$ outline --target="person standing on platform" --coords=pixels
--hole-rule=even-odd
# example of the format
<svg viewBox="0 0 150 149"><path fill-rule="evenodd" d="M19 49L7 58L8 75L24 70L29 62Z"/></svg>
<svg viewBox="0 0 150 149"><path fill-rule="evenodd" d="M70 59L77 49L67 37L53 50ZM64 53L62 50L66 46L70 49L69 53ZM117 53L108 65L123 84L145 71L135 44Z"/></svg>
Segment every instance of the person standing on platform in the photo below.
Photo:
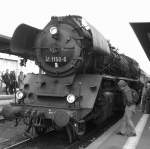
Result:
<svg viewBox="0 0 150 149"><path fill-rule="evenodd" d="M142 92L141 99L141 109L143 113L146 113L146 102L149 96L148 94L150 94L149 91L150 93L149 89L150 91L150 83L148 82L147 81L144 85Z"/></svg>
<svg viewBox="0 0 150 149"><path fill-rule="evenodd" d="M142 112L145 113L146 113L150 114L150 84L148 81L144 86L142 92L141 100Z"/></svg>
<svg viewBox="0 0 150 149"><path fill-rule="evenodd" d="M11 71L10 74L10 94L14 94L16 91L17 83L16 78L15 71Z"/></svg>
<svg viewBox="0 0 150 149"><path fill-rule="evenodd" d="M116 134L123 135L132 136L136 136L136 133L134 124L132 120L133 115L135 112L136 105L132 95L132 90L124 80L120 80L118 83L118 85L120 89L123 94L124 102L125 106L125 110L122 121L120 131Z"/></svg>
<svg viewBox="0 0 150 149"><path fill-rule="evenodd" d="M24 84L23 82L25 77L22 71L20 71L20 73L18 77L18 83L19 89L22 89Z"/></svg>
<svg viewBox="0 0 150 149"><path fill-rule="evenodd" d="M10 89L9 91L10 87L10 76L9 71L10 70L6 69L6 72L3 76L2 74L2 79L6 86L6 94L10 94Z"/></svg>

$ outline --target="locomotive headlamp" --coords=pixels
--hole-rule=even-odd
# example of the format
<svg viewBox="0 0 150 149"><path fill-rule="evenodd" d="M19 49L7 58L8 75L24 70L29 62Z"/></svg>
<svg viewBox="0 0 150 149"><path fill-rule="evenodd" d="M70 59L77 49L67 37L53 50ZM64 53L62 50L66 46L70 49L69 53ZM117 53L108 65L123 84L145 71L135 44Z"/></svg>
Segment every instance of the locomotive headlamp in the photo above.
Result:
<svg viewBox="0 0 150 149"><path fill-rule="evenodd" d="M52 28L51 26L49 30L52 35L54 35L58 33L58 31L57 27L53 26Z"/></svg>
<svg viewBox="0 0 150 149"><path fill-rule="evenodd" d="M76 95L70 94L68 95L67 96L67 101L68 103L72 103L75 102L76 99L75 96Z"/></svg>
<svg viewBox="0 0 150 149"><path fill-rule="evenodd" d="M21 91L17 91L16 96L17 99L19 100L23 98L24 97L24 93Z"/></svg>

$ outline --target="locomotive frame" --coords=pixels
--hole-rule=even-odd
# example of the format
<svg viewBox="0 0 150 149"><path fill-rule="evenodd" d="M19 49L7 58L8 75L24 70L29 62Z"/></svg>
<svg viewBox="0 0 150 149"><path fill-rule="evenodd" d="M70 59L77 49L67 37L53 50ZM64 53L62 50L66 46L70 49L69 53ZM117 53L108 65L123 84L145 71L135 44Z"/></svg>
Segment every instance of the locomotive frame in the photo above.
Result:
<svg viewBox="0 0 150 149"><path fill-rule="evenodd" d="M119 112L124 113L124 107L122 95L117 86L117 82L122 79L128 82L129 86L139 91L141 88L141 83L139 79L140 75L140 69L138 63L134 60L122 54L118 54L117 50L113 47L110 44L94 27L87 22L83 24L83 18L79 16L75 16L58 17L52 17L51 20L46 27L42 30L23 24L19 26L15 31L12 38L8 40L4 37L0 44L4 44L9 50L4 50L0 52L9 53L20 56L26 59L34 60L45 73L46 74L28 74L25 79L23 88L15 94L17 98L16 103L11 106L7 106L3 108L3 114L5 118L15 117L16 119L22 118L28 127L25 133L29 133L32 127L35 128L36 134L42 134L51 129L57 130L61 128L65 128L68 136L70 144L75 138L83 135L86 131L86 123L92 121L97 124L101 124L111 116Z"/></svg>

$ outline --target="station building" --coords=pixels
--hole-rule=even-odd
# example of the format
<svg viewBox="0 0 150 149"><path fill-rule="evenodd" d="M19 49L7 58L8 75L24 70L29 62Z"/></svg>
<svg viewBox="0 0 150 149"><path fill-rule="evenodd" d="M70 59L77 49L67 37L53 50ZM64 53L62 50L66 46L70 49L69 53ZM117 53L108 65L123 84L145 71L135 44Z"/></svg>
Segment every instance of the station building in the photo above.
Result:
<svg viewBox="0 0 150 149"><path fill-rule="evenodd" d="M20 66L20 62L21 58L17 56L6 54L0 53L0 89L4 87L2 86L6 86L4 85L6 84L2 83L1 78L2 73L5 73L6 71L6 69L8 69L10 73L10 71L15 71L17 77L19 75L20 71L23 71L24 74L31 73L37 73L39 72L39 68L36 64L35 66L35 62L28 60L26 64L26 68L25 66Z"/></svg>

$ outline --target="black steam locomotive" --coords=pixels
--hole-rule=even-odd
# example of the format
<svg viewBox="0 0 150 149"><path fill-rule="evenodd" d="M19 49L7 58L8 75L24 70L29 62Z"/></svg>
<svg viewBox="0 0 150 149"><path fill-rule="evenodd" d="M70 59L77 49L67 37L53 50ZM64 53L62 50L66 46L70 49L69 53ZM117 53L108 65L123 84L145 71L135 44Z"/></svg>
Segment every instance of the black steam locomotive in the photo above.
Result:
<svg viewBox="0 0 150 149"><path fill-rule="evenodd" d="M27 59L34 60L44 73L36 74L28 74L25 79L23 88L16 93L16 103L3 109L3 114L6 118L13 117L18 118L22 117L25 123L28 127L26 131L29 132L32 126L38 134L42 134L51 129L57 130L65 127L71 143L74 137L83 135L86 130L86 123L91 120L92 121L99 124L103 122L115 113L124 111L124 107L121 94L117 86L117 81L123 79L127 81L129 85L138 91L139 89L139 83L140 71L138 63L134 60L122 54L118 54L117 50L91 25L85 21L81 16L64 16L62 17L52 17L50 21L43 30L38 29L24 24L21 24L15 31L11 39L3 39L3 44L6 50L1 50L1 52L8 53L23 57L26 62Z"/></svg>

